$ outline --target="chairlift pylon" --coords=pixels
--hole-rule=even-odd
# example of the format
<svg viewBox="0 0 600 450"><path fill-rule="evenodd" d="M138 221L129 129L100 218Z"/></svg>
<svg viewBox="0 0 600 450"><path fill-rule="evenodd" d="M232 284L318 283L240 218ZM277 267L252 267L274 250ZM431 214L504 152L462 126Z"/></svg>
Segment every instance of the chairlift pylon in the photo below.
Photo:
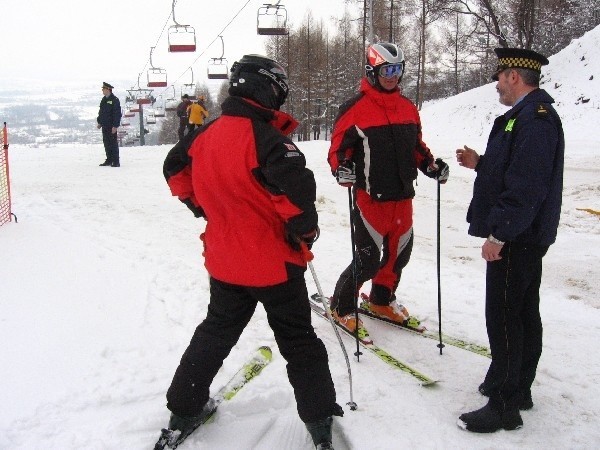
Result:
<svg viewBox="0 0 600 450"><path fill-rule="evenodd" d="M222 52L221 57L216 58L211 58L208 63L207 70L207 79L228 79L229 70L228 69L227 60L224 56L224 45L223 36L218 36L221 40L222 48Z"/></svg>
<svg viewBox="0 0 600 450"><path fill-rule="evenodd" d="M284 5L280 5L280 0L275 4L263 4L263 6L259 7L257 14L257 35L286 35L290 32L287 27L287 11Z"/></svg>
<svg viewBox="0 0 600 450"><path fill-rule="evenodd" d="M152 54L155 47L151 47L150 52L149 62L150 66L147 73L147 87L165 87L168 85L167 80L167 73L165 69L159 68L153 66L152 58Z"/></svg>
<svg viewBox="0 0 600 450"><path fill-rule="evenodd" d="M172 14L174 25L170 26L168 30L168 46L169 52L196 52L196 42L195 29L189 25L184 25L177 23L175 16L175 6L176 0L173 0L172 5Z"/></svg>

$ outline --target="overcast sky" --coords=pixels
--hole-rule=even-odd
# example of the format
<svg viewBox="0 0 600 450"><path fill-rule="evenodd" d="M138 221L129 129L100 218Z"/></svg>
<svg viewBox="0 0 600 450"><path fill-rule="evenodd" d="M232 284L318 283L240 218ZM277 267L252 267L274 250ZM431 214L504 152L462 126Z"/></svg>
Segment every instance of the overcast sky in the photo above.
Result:
<svg viewBox="0 0 600 450"><path fill-rule="evenodd" d="M168 53L167 48L167 28L174 24L171 16L172 0L105 0L101 2L65 0L2 0L2 24L0 28L0 42L2 42L0 79L4 87L43 80L53 83L78 84L101 81L128 84L125 88L135 86L140 72L140 86L146 82L147 63L151 47L156 45L152 58L154 67L165 68L169 83L190 83L192 74L187 68L192 67L195 83L206 81L206 64L210 58L222 56L221 42L218 38L219 33L241 9L240 13L223 33L225 57L229 65L245 53L264 53L263 44L267 38L256 34L256 17L258 8L268 1L262 0L178 0L174 10L178 24L188 24L196 28L197 53ZM309 8L316 18L323 18L328 24L331 17L342 17L344 9L344 0L289 0L282 2L287 8L289 21L300 24Z"/></svg>

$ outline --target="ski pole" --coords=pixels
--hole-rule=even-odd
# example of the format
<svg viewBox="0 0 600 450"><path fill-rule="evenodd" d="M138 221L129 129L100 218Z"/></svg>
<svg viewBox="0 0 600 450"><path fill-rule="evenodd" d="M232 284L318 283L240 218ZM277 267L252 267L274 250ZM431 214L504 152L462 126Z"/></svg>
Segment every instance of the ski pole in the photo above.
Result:
<svg viewBox="0 0 600 450"><path fill-rule="evenodd" d="M441 271L440 267L441 263L440 250L440 241L441 215L440 198L441 184L439 180L437 180L437 271L438 293L438 310L439 332L439 342L437 345L440 350L440 354L441 356L443 351L444 345L442 339L442 329L441 306Z"/></svg>
<svg viewBox="0 0 600 450"><path fill-rule="evenodd" d="M360 352L360 347L358 333L359 326L358 303L358 285L357 262L356 254L355 235L353 212L355 208L355 200L352 193L352 187L348 186L349 209L350 231L351 236L352 256L352 269L353 279L354 299L355 315L356 327L355 331L356 349L355 355L358 362L362 352Z"/></svg>
<svg viewBox="0 0 600 450"><path fill-rule="evenodd" d="M357 405L353 399L353 389L352 374L348 355L346 349L332 316L328 305L325 301L325 298L315 270L311 260L315 257L308 248L306 243L302 242L300 244L303 254L311 272L314 281L317 288L317 291L327 317L334 331L343 353L347 368L349 381L350 401L347 403L352 411L357 410Z"/></svg>

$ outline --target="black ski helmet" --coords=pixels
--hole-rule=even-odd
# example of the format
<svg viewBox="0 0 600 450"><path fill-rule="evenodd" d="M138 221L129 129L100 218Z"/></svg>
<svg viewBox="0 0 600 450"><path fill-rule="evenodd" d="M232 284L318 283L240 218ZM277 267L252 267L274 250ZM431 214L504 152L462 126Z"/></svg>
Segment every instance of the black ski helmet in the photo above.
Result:
<svg viewBox="0 0 600 450"><path fill-rule="evenodd" d="M401 81L404 71L404 54L397 44L381 42L369 46L367 50L365 70L367 78L371 85L381 88L377 77L379 73L379 69L383 66L388 65L393 65L397 64L401 65L401 72L398 81Z"/></svg>
<svg viewBox="0 0 600 450"><path fill-rule="evenodd" d="M228 95L245 97L253 100L265 107L271 109L279 110L284 103L287 97L289 88L287 74L284 68L276 61L264 56L255 54L245 55L239 60L235 62L230 71Z"/></svg>

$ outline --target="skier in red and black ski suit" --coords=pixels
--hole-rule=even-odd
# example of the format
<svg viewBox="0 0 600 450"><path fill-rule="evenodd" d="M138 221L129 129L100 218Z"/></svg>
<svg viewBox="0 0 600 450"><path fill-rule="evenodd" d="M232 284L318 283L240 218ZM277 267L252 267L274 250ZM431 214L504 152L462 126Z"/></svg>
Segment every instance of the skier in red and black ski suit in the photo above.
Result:
<svg viewBox="0 0 600 450"><path fill-rule="evenodd" d="M206 230L201 236L204 247L205 266L210 276L210 301L206 318L198 327L181 361L167 394L168 407L172 412L170 428L182 428L200 414L209 397L209 388L214 377L251 318L259 301L263 304L281 354L287 361L288 378L293 387L300 417L311 433L316 444L331 440L332 416L344 414L336 402L336 395L329 369L326 349L311 326L311 312L304 276L306 262L299 246L301 241L310 245L317 236L316 187L313 174L306 166L305 157L287 136L298 124L291 116L279 111L288 93L287 76L283 68L273 60L257 55L246 55L231 68L229 96L222 105L222 115L216 120L188 135L171 150L164 163L164 173L172 193L188 206L197 216L206 218Z"/></svg>
<svg viewBox="0 0 600 450"><path fill-rule="evenodd" d="M372 311L393 320L402 321L408 319L408 311L395 303L395 293L403 269L409 261L413 244L412 198L415 194L413 183L419 169L428 176L444 183L448 177L448 166L441 159L436 160L421 139L421 124L417 108L399 92L398 84L404 71L404 54L395 44L379 43L368 47L367 75L361 82L360 93L342 105L334 125L328 159L332 172L342 186L352 186L356 205L352 212L355 228L357 280L359 288L366 281L373 280L369 301ZM353 263L340 275L331 301L336 315L345 327L353 331L356 327L353 311L355 307L355 292L353 278Z"/></svg>

